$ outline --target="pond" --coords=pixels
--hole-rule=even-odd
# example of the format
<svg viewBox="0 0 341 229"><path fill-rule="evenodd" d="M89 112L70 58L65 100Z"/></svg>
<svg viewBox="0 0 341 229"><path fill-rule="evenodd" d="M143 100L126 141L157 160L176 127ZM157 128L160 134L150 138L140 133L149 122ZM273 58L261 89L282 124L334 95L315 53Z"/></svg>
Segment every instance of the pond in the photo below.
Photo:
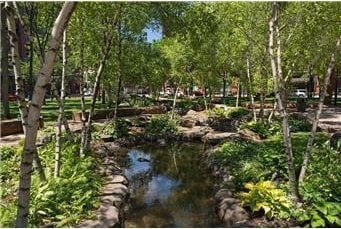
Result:
<svg viewBox="0 0 341 229"><path fill-rule="evenodd" d="M131 199L132 210L125 217L125 227L216 227L220 226L214 209L214 192L213 187L214 183L214 179L208 170L201 157L204 149L202 144L187 144L183 143L164 146L154 145L146 145L136 148L130 150L125 159L125 167L124 172L130 182L130 187L132 188Z"/></svg>

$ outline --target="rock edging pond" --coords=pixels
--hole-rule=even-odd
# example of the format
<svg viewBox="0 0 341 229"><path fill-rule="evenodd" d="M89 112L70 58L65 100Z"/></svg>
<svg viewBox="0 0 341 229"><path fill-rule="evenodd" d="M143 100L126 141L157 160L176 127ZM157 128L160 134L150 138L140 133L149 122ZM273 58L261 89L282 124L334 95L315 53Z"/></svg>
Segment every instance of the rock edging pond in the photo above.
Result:
<svg viewBox="0 0 341 229"><path fill-rule="evenodd" d="M101 175L105 177L105 181L100 198L101 203L99 208L96 212L97 219L93 220L86 220L82 222L78 225L76 227L96 228L121 227L124 218L124 214L126 207L127 200L129 199L129 191L128 187L129 185L128 181L124 175L122 174L122 170L119 165L115 162L115 158L113 152L118 149L114 144L104 143L99 146L95 147L95 151L101 160L101 164L98 171Z"/></svg>

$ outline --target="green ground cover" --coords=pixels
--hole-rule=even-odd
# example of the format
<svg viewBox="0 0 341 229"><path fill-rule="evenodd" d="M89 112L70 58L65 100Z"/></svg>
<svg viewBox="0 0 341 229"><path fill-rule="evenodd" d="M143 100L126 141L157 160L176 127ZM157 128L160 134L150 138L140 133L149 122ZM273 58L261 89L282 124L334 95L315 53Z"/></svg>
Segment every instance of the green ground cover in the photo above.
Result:
<svg viewBox="0 0 341 229"><path fill-rule="evenodd" d="M50 99L47 99L45 104L42 106L41 115L43 118L45 122L53 121L53 122L57 120L58 114L58 108L59 110L57 103L55 99L51 101ZM81 106L80 99L79 97L76 97L72 98L66 98L65 101L65 115L67 119L71 119L72 117L72 112L81 110ZM16 102L10 102L10 106L11 118L18 118L19 112L18 107ZM91 98L87 96L85 100L86 104L86 109L89 109L91 104ZM99 100L96 104L96 109L104 109L106 105L102 105L100 101ZM1 118L3 118L3 110L1 110Z"/></svg>
<svg viewBox="0 0 341 229"><path fill-rule="evenodd" d="M214 161L228 167L232 176L237 189L240 193L243 204L254 212L262 212L270 219L274 218L293 219L297 221L301 226L324 227L335 227L341 225L341 194L340 190L341 178L341 170L340 166L341 160L341 153L330 148L327 135L323 133L319 132L316 138L311 160L308 169L306 178L301 187L300 193L304 203L303 208L296 208L288 196L286 155L283 148L282 135L279 133L269 136L261 144L257 144L243 141L229 141L220 146L212 156ZM309 134L309 132L297 132L292 134L293 153L295 158L294 162L296 170L296 174L298 174L303 158Z"/></svg>
<svg viewBox="0 0 341 229"><path fill-rule="evenodd" d="M90 155L83 158L79 158L79 144L69 142L64 146L63 151L62 164L59 178L53 178L54 154L54 142L52 142L38 149L45 171L47 179L46 183L40 182L38 174L35 170L32 176L29 227L42 227L53 223L54 227L68 227L73 226L78 223L82 219L94 217L93 213L99 206L99 194L102 183L102 178L94 171L99 164L94 157ZM0 227L14 227L15 217L16 219L17 197L18 177L22 145L15 147L1 147L0 174L1 187L0 210Z"/></svg>

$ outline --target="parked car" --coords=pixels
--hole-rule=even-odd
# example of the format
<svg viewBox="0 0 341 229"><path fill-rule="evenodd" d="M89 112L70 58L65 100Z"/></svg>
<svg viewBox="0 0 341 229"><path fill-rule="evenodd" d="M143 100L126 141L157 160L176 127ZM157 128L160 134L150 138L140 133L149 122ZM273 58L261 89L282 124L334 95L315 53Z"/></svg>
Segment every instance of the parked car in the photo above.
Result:
<svg viewBox="0 0 341 229"><path fill-rule="evenodd" d="M295 89L292 94L294 95L292 96L302 97L306 97L307 96L306 91L306 89Z"/></svg>

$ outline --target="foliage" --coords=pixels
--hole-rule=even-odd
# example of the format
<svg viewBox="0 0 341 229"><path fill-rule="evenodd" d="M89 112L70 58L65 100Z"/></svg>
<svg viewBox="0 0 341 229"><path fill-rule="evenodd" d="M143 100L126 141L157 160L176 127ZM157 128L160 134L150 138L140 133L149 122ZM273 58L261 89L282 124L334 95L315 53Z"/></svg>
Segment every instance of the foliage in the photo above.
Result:
<svg viewBox="0 0 341 229"><path fill-rule="evenodd" d="M33 227L39 227L50 223L55 222L57 227L73 226L82 219L91 217L92 210L97 208L99 204L98 194L102 183L101 179L94 171L97 166L95 159L91 156L83 158L79 158L79 145L72 143L68 143L63 150L61 173L59 178L54 178L52 173L53 169L54 161L53 155L55 144L56 143L52 142L39 149L39 154L46 173L48 182L44 184L40 183L38 175L35 171L32 176L31 193L31 202L29 224ZM18 173L20 158L18 154L21 148L10 147L12 148L2 148L1 151L5 156L1 161L1 169L7 168L7 173L1 172L1 179L2 185L0 213L2 227L10 227L14 226L17 197L14 196L15 190L18 184Z"/></svg>
<svg viewBox="0 0 341 229"><path fill-rule="evenodd" d="M309 131L311 130L311 126L312 126L307 119L298 118L298 117L291 116L289 119L289 127L291 132Z"/></svg>
<svg viewBox="0 0 341 229"><path fill-rule="evenodd" d="M253 121L245 124L240 127L241 129L245 129L246 128L251 130L258 134L262 139L265 139L269 137L277 134L280 133L281 129L281 127L279 123L278 122L274 122L270 124L269 123L261 122L257 122Z"/></svg>
<svg viewBox="0 0 341 229"><path fill-rule="evenodd" d="M145 107L154 105L153 101L150 98L146 97L135 96L131 96L129 97L131 98L127 99L127 103L128 103L130 107Z"/></svg>
<svg viewBox="0 0 341 229"><path fill-rule="evenodd" d="M290 218L290 209L291 203L285 195L284 191L278 188L270 181L261 181L255 184L250 183L245 184L245 188L249 191L240 193L243 206L249 206L253 212L257 212L263 210L266 217L270 219L274 217L283 218Z"/></svg>
<svg viewBox="0 0 341 229"><path fill-rule="evenodd" d="M111 121L105 125L101 132L104 134L113 136L115 139L118 138L125 137L129 135L129 126L126 120L122 119L117 119L115 124L114 121Z"/></svg>
<svg viewBox="0 0 341 229"><path fill-rule="evenodd" d="M228 110L227 115L227 117L232 118L236 118L234 119L241 118L246 115L249 114L249 111L241 107L235 107L237 108L232 108Z"/></svg>
<svg viewBox="0 0 341 229"><path fill-rule="evenodd" d="M19 164L21 148L17 147L2 147L0 150L0 180L1 184L0 195L0 227L14 227L14 220L16 216L16 198L14 195L18 185Z"/></svg>
<svg viewBox="0 0 341 229"><path fill-rule="evenodd" d="M317 189L322 194L319 198L331 201L341 201L341 191L339 187L341 182L341 170L340 166L341 160L341 152L333 149L329 145L329 141L327 141L321 145L317 145L313 151L311 157L311 163L308 167L307 176L303 185L303 194L306 201L310 202L317 201L314 197Z"/></svg>
<svg viewBox="0 0 341 229"><path fill-rule="evenodd" d="M153 116L150 122L150 123L147 124L145 129L145 133L152 134L160 134L175 133L177 132L177 128L178 122L176 119L171 119L171 117L170 116L166 114L166 115Z"/></svg>
<svg viewBox="0 0 341 229"><path fill-rule="evenodd" d="M237 119L241 118L246 115L249 114L249 111L241 107L231 108L230 108L227 110L226 110L223 108L215 107L209 111L211 117L212 116L216 116L222 118L228 118Z"/></svg>
<svg viewBox="0 0 341 229"><path fill-rule="evenodd" d="M341 220L340 216L341 210L341 202L329 202L321 199L321 200L312 204L308 206L304 209L296 209L292 211L292 215L300 222L306 226L315 227L313 228L320 227L337 227L341 226Z"/></svg>

